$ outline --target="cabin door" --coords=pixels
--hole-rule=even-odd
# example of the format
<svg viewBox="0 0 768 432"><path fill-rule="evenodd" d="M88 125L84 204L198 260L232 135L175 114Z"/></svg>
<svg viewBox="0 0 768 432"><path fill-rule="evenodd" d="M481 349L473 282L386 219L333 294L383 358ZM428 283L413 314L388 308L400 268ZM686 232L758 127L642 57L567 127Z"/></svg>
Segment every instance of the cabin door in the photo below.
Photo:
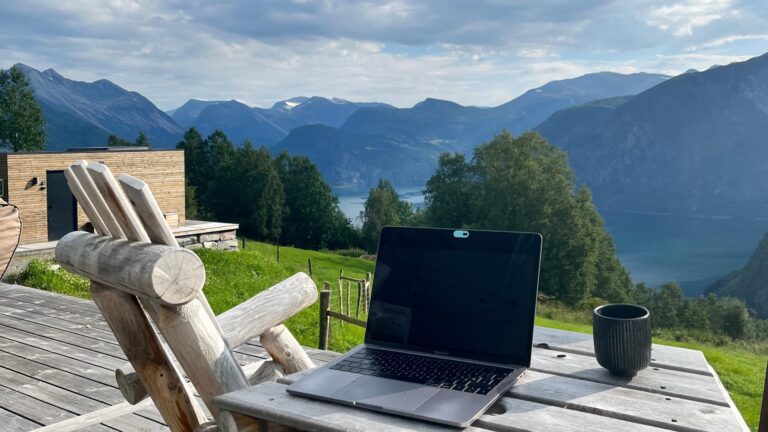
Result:
<svg viewBox="0 0 768 432"><path fill-rule="evenodd" d="M68 233L77 229L77 210L76 201L67 184L63 171L48 171L46 180L47 190L47 210L48 232L48 240L53 241L58 240Z"/></svg>

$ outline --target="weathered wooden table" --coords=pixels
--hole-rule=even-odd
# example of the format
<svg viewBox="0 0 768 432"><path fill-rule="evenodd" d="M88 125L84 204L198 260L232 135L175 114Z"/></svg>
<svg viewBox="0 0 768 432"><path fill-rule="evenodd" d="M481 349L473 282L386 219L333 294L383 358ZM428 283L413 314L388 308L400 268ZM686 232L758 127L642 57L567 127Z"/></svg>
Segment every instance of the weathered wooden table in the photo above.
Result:
<svg viewBox="0 0 768 432"><path fill-rule="evenodd" d="M726 432L748 430L747 426L713 370L700 351L657 345L653 345L653 360L651 366L631 379L612 376L595 361L591 335L537 327L535 332L532 367L505 396L466 430L475 432L486 431L628 431L648 432L665 430ZM453 431L457 429L289 395L285 386L302 375L296 374L276 383L267 383L218 397L214 403L227 415L264 419L264 431L271 425L284 425L301 430L316 431Z"/></svg>

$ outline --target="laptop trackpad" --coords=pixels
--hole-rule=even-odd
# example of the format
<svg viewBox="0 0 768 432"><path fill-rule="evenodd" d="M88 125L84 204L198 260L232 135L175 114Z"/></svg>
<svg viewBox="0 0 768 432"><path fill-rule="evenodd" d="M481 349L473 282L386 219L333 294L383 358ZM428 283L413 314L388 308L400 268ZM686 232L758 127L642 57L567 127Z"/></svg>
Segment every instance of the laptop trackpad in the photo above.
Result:
<svg viewBox="0 0 768 432"><path fill-rule="evenodd" d="M361 407L366 407L375 409L383 407L404 411L414 411L423 403L440 390L438 388L380 378L365 376L331 394L333 398L354 402Z"/></svg>

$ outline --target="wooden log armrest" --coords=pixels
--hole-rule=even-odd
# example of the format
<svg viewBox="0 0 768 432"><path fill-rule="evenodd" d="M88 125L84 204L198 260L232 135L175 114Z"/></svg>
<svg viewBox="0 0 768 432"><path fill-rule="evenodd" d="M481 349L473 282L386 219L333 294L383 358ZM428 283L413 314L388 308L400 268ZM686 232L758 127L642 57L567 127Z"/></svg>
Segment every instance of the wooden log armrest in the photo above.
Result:
<svg viewBox="0 0 768 432"><path fill-rule="evenodd" d="M78 231L68 234L58 241L55 251L56 261L68 271L86 277L95 282L156 301L161 304L171 306L185 304L197 297L202 290L205 280L205 269L199 257L191 251L182 248L117 239Z"/></svg>
<svg viewBox="0 0 768 432"><path fill-rule="evenodd" d="M314 366L311 361L287 328L280 324L315 302L318 296L316 285L307 274L299 272L227 311L221 314L217 318L230 347L235 348L254 338L264 334L274 327L279 326L270 336L262 339L279 365L265 366L261 373L267 373L269 367L280 373L290 373ZM126 400L132 404L137 404L147 396L147 391L129 363L115 370L118 386ZM250 374L246 371L246 377Z"/></svg>

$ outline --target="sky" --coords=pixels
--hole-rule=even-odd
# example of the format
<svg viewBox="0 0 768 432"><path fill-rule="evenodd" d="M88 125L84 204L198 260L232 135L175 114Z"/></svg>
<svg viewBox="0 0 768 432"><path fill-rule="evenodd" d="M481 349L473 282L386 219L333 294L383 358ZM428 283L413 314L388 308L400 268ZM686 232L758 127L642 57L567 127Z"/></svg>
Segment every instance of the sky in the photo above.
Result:
<svg viewBox="0 0 768 432"><path fill-rule="evenodd" d="M68 78L85 81L108 79L129 90L138 91L164 110L175 108L191 98L210 100L240 100L252 106L270 107L276 101L296 96L326 96L358 101L379 101L406 108L428 97L451 100L466 105L495 106L550 81L599 71L664 73L670 75L746 59L768 52L768 3L764 0L468 0L379 1L293 0L149 1L139 0L0 0L0 67L6 68L20 62L41 70L52 68Z"/></svg>

